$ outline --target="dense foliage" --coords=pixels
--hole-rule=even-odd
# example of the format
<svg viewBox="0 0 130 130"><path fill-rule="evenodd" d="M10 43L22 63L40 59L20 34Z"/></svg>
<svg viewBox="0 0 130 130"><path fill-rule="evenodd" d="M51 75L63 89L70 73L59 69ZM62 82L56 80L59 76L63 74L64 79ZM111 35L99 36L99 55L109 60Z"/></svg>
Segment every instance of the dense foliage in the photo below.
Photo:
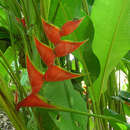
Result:
<svg viewBox="0 0 130 130"><path fill-rule="evenodd" d="M113 130L129 130L130 128L126 117L130 116L130 19L130 0L56 0L0 0L0 106L8 115L10 120L17 130L87 130ZM121 84L122 74L125 75L124 85Z"/></svg>

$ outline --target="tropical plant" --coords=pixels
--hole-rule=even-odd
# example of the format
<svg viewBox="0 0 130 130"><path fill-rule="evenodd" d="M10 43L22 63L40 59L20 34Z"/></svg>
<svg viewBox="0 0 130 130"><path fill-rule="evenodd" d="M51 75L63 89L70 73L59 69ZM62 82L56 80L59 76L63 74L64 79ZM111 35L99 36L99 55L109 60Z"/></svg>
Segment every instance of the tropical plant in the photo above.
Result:
<svg viewBox="0 0 130 130"><path fill-rule="evenodd" d="M18 130L28 130L32 129L37 130L98 130L125 130L130 129L130 126L127 121L127 116L130 116L130 34L130 0L108 0L104 1L100 0L96 1L92 0L28 0L0 0L0 102L1 102L0 106L7 114L14 127ZM124 86L121 85L122 73L126 76ZM120 76L116 76L118 72Z"/></svg>

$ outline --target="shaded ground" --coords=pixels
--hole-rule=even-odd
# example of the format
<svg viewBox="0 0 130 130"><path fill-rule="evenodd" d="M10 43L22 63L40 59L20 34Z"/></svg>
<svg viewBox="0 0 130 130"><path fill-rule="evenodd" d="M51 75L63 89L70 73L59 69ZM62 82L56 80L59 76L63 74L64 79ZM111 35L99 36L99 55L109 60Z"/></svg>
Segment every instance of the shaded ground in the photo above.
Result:
<svg viewBox="0 0 130 130"><path fill-rule="evenodd" d="M3 112L0 108L0 130L15 130L15 128L13 127L11 122L10 122L8 117L5 112Z"/></svg>

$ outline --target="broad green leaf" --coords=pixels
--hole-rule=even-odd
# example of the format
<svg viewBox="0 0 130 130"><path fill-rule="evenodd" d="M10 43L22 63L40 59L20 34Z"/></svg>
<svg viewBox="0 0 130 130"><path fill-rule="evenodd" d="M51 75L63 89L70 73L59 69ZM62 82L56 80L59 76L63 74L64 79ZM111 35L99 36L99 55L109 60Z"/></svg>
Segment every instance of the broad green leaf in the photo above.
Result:
<svg viewBox="0 0 130 130"><path fill-rule="evenodd" d="M36 110L38 111L36 111L37 115L36 117L38 118L40 122L38 122L40 128L46 130L59 130L59 128L57 128L56 124L54 122L47 111L41 108L37 108ZM30 125L31 127L31 122Z"/></svg>
<svg viewBox="0 0 130 130"><path fill-rule="evenodd" d="M88 39L88 42L84 43L80 48L73 52L74 55L80 60L83 65L85 73L86 73L85 67L87 67L89 74L91 78L92 82L98 77L100 71L100 67L99 62L97 58L93 52L92 47L92 43L94 34L94 30L92 22L90 18L91 17L85 16L85 18L84 19L80 25L75 31L73 35L72 39L77 39L75 40L81 41L87 39Z"/></svg>
<svg viewBox="0 0 130 130"><path fill-rule="evenodd" d="M71 108L75 110L82 111L87 111L86 108L86 104L82 98L79 93L74 90L72 84L68 79L67 81L59 82L49 82L44 84L44 88L43 93L44 91L44 96L47 98L50 103L55 104L62 107L67 108ZM53 119L59 129L60 128L62 130L67 130L68 128L68 126L70 130L84 130L86 129L87 117L80 115L72 113L67 112L50 112L50 115L52 119Z"/></svg>
<svg viewBox="0 0 130 130"><path fill-rule="evenodd" d="M123 106L125 114L129 116L130 118L130 106L129 106L125 104L123 104Z"/></svg>
<svg viewBox="0 0 130 130"><path fill-rule="evenodd" d="M52 0L51 2L49 16L49 21L55 21L54 23L59 26L60 26L66 22L66 21L71 20L74 18L76 18L80 16L81 16L81 15L80 11L81 13L82 1L80 0L54 0L56 1Z"/></svg>
<svg viewBox="0 0 130 130"><path fill-rule="evenodd" d="M94 1L95 0L87 0L87 1L89 5L93 5Z"/></svg>
<svg viewBox="0 0 130 130"><path fill-rule="evenodd" d="M118 63L123 56L127 53L130 48L130 20L129 22L130 16L130 1L128 0L108 0L106 1L100 0L94 2L92 13L91 17L94 25L95 30L95 34L93 44L93 48L94 52L98 58L100 62L101 67L101 71L99 77L94 84L95 94L95 98L98 102L102 92L103 93L106 90L107 86L107 81L110 73Z"/></svg>
<svg viewBox="0 0 130 130"><path fill-rule="evenodd" d="M13 49L10 47L8 47L8 48L4 54L5 57L9 64L10 64L10 66L13 61L15 57L15 55ZM0 73L5 80L7 81L8 79L8 73L1 63L0 64ZM5 64L3 60L2 61L1 56L0 58L1 62Z"/></svg>
<svg viewBox="0 0 130 130"><path fill-rule="evenodd" d="M38 126L36 121L33 115L32 115L28 122L27 123L27 129L30 130L38 130Z"/></svg>
<svg viewBox="0 0 130 130"><path fill-rule="evenodd" d="M109 120L110 125L115 129L113 130L128 130L126 129L130 127L129 126L126 122L126 125L113 121ZM119 114L109 109L105 109L104 112L105 115L111 116L122 121L125 121L125 119ZM127 125L128 125L128 126L127 127Z"/></svg>
<svg viewBox="0 0 130 130"><path fill-rule="evenodd" d="M3 8L0 8L0 26L4 27L2 26L6 27L6 24L5 20L7 20L7 15Z"/></svg>

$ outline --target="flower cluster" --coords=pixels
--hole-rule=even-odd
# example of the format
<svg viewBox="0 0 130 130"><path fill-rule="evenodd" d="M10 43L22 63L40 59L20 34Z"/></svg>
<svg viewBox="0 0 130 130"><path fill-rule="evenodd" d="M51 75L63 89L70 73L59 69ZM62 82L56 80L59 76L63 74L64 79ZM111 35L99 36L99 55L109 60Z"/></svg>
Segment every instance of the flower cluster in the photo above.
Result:
<svg viewBox="0 0 130 130"><path fill-rule="evenodd" d="M61 37L68 35L74 31L79 25L82 22L83 18L82 18L78 20L69 21L63 25L61 29L51 24L49 24L43 19L42 18L43 28L45 33L48 39L54 44L55 48L53 49L42 43L35 37L34 39L35 41L36 47L41 57L41 58L47 66L48 67L47 71L43 74L37 70L35 66L32 63L28 56L29 55L26 55L27 69L32 90L31 94L17 104L16 108L18 111L20 107L39 107L50 108L52 109L57 107L50 104L49 104L42 100L38 94L42 86L45 81L49 82L53 82L66 80L79 77L82 75L78 74L75 74L67 71L63 69L56 65L55 64L55 58L65 56L70 53L77 49L79 46L86 42L87 41L75 42L65 40L61 40Z"/></svg>

